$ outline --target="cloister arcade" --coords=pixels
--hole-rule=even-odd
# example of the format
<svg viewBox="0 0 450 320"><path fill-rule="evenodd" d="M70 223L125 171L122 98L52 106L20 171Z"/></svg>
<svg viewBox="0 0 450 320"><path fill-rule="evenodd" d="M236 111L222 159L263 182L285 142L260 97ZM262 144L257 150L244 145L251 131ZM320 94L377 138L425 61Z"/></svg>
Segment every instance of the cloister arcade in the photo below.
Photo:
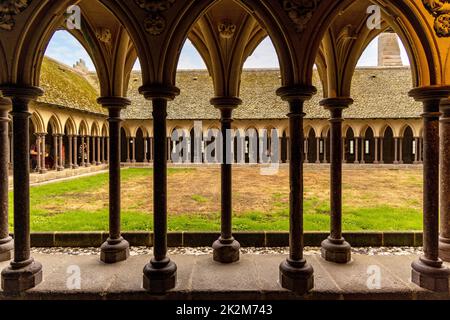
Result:
<svg viewBox="0 0 450 320"><path fill-rule="evenodd" d="M191 126L169 122L167 118L170 102L181 94L177 84L177 64L182 45L188 37L204 59L214 86L210 102L220 115L220 122L204 124L204 129L219 128L224 132L234 127L255 134L264 128L276 128L282 140L281 157L290 163L290 255L280 266L280 286L304 295L314 287L314 271L303 255L303 162L331 161L330 235L322 244L322 258L335 263L350 262L350 245L342 236L342 162L424 163L424 255L412 264L412 283L434 291L448 291L449 270L441 262L450 258L450 164L450 121L450 72L448 18L450 3L446 1L311 0L305 1L281 0L198 0L189 2L172 0L24 1L9 0L1 3L0 18L0 60L1 124L0 177L7 178L8 111L12 120L12 143L14 190L14 242L8 234L7 210L1 208L0 245L2 257L10 257L10 250L15 250L10 266L2 271L2 287L5 292L24 291L38 285L42 279L42 265L31 257L30 240L29 160L31 143L35 143L38 155L35 167L41 171L47 169L46 153L53 153L53 168L60 170L67 166L90 165L108 161L110 178L110 236L101 248L101 260L106 263L125 261L129 255L129 244L120 234L120 161L132 162L140 160L153 162L154 255L143 270L143 288L155 293L163 293L176 287L177 265L167 256L167 167L171 148L167 139L175 127L191 134ZM358 121L343 123L343 110L352 110L352 78L358 58L372 40L385 30L392 30L398 34L405 46L411 62L412 78L410 97L423 104L422 120ZM100 91L98 103L108 110L108 116L72 117L32 106L44 92L39 86L43 53L53 33L60 28L66 28L68 5L79 5L83 15L81 29L69 30L89 52L98 72ZM281 73L279 89L275 92L286 105L287 118L262 124L232 121L241 103L241 79L243 63L265 37L270 37L278 54ZM213 259L223 264L239 261L240 245L233 237L232 210L232 165L225 162L221 164L221 235L213 245ZM138 56L142 69L142 85L139 90L152 110L152 125L128 121L121 126L121 112L131 104L127 90L132 68ZM313 67L315 63L319 72L323 88L323 99L319 105L330 113L330 120L305 120L304 104L318 92L313 85ZM7 183L2 183L2 205L8 202ZM379 23L374 27L368 25L379 9ZM439 235L439 213L442 223Z"/></svg>

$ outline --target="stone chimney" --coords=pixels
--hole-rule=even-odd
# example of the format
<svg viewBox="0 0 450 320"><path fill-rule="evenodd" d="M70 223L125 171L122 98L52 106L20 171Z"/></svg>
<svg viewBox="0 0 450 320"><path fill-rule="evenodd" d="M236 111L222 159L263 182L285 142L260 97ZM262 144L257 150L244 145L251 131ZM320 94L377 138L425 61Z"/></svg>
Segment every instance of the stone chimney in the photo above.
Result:
<svg viewBox="0 0 450 320"><path fill-rule="evenodd" d="M398 38L398 36L394 33L385 32L387 33L383 33L379 36L378 43L378 67L399 67L403 66Z"/></svg>
<svg viewBox="0 0 450 320"><path fill-rule="evenodd" d="M89 73L89 71L86 65L86 62L82 59L80 59L80 60L76 62L77 63L73 65L73 68L77 71L83 74L85 74Z"/></svg>

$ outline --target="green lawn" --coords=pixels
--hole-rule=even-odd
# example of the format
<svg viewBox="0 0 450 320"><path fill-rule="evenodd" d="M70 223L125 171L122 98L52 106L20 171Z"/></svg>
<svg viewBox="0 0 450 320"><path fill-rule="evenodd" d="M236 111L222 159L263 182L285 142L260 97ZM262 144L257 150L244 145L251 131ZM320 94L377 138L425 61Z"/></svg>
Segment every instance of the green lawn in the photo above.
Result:
<svg viewBox="0 0 450 320"><path fill-rule="evenodd" d="M107 194L108 174L97 175L44 185L31 188L31 231L108 231L108 209ZM169 186L169 203L173 198L178 203L173 212L169 212L169 231L216 231L220 229L220 217L218 211L218 196L217 191L194 192L196 177L206 171L194 169L169 169L169 180L174 181L178 180L186 184L186 188ZM422 230L422 220L420 207L421 201L412 196L392 205L387 202L385 204L371 200L379 197L366 190L356 201L345 201L343 223L346 231L372 230ZM122 174L122 226L124 231L133 231L152 230L151 195L151 179L152 171L148 169L123 169ZM286 188L280 191L269 194L270 209L254 211L245 207L246 194L236 192L237 204L243 206L235 216L233 222L234 230L263 231L288 231L288 212L289 205ZM313 231L329 231L329 206L325 190L314 190L321 184L314 180L310 181L305 176L305 229ZM398 182L404 184L404 188L420 189L421 185L416 178L416 174L408 173L412 177ZM12 193L10 193L10 224L12 224ZM351 185L344 184L344 198L348 190L350 196ZM183 201L190 205L188 212L183 212ZM203 188L209 189L200 179ZM198 213L191 208L200 208ZM170 197L171 192L177 196ZM327 173L319 173L325 177ZM394 173L388 172L389 177ZM285 179L280 177L283 184Z"/></svg>

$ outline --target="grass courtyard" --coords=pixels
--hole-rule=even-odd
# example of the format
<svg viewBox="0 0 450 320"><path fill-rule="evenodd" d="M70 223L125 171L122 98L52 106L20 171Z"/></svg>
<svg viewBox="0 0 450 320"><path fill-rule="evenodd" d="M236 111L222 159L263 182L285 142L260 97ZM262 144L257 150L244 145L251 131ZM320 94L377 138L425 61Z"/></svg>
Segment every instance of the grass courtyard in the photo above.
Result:
<svg viewBox="0 0 450 320"><path fill-rule="evenodd" d="M344 231L376 230L422 230L421 208L422 204L422 171L417 169L404 169L396 170L372 168L368 169L345 169L343 182L344 202L343 217ZM32 187L31 192L31 231L108 231L108 174L97 175ZM234 229L238 231L288 231L289 199L288 167L282 167L277 175L265 176L260 174L260 169L255 167L242 167L233 169L234 181L233 203L234 213ZM183 169L169 169L168 182L168 191L169 231L215 231L220 229L220 168L201 168ZM122 225L124 231L152 230L152 169L123 169L122 174ZM329 231L329 169L307 168L305 174L305 229L312 231ZM10 193L10 223L12 227L12 193Z"/></svg>

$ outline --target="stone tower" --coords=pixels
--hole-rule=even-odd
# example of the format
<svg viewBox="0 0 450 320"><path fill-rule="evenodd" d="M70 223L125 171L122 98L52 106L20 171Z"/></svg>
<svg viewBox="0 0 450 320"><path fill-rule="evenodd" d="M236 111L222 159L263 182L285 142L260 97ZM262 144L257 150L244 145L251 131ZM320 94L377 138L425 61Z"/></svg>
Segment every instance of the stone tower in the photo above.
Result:
<svg viewBox="0 0 450 320"><path fill-rule="evenodd" d="M399 67L403 66L398 38L398 36L394 33L383 33L379 36L378 43L378 67Z"/></svg>

